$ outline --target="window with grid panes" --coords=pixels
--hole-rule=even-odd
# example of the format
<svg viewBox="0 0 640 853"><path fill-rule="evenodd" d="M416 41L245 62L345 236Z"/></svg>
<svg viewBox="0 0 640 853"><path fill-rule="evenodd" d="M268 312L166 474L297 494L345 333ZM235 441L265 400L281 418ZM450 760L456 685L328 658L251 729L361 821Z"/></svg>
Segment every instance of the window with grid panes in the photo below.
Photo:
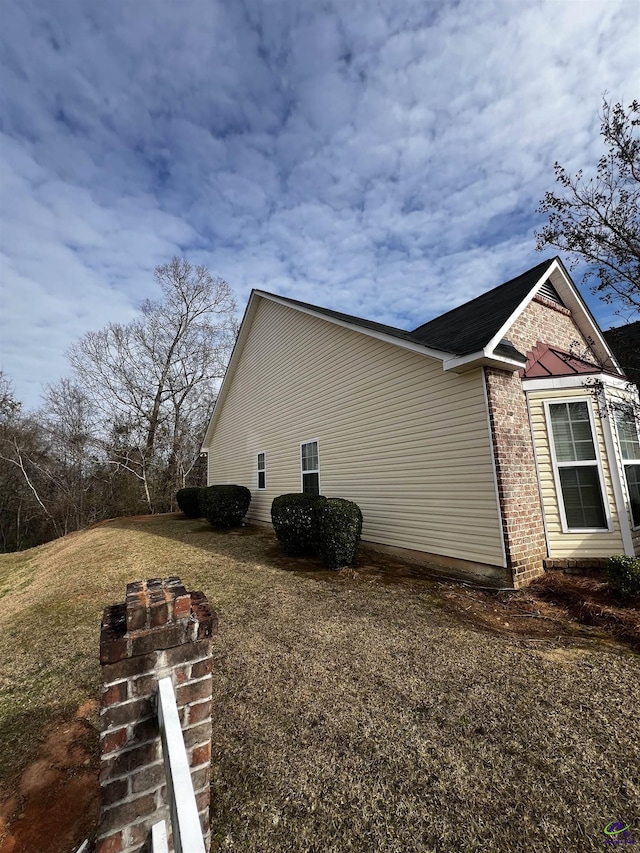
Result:
<svg viewBox="0 0 640 853"><path fill-rule="evenodd" d="M632 518L634 527L640 526L640 445L638 421L631 406L616 410L616 423L622 460L624 468Z"/></svg>
<svg viewBox="0 0 640 853"><path fill-rule="evenodd" d="M575 530L586 529L607 529L607 524L599 466L587 401L550 403L548 408L555 453L555 461L564 509L567 528Z"/></svg>
<svg viewBox="0 0 640 853"><path fill-rule="evenodd" d="M315 494L320 494L319 483L319 458L318 441L312 441L301 444L301 460L302 482L302 493Z"/></svg>

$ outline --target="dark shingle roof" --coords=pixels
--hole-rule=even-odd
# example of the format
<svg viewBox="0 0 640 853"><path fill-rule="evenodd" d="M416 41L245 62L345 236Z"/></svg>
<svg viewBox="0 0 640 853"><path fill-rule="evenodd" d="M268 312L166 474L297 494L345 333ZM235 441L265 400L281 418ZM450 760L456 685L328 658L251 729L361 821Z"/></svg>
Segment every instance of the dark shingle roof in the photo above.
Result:
<svg viewBox="0 0 640 853"><path fill-rule="evenodd" d="M554 258L545 261L517 277L438 317L418 327L411 332L413 339L427 346L461 355L466 355L483 349L505 323L553 262Z"/></svg>
<svg viewBox="0 0 640 853"><path fill-rule="evenodd" d="M286 297L266 293L294 306L305 308L352 325L375 331L432 349L461 356L483 349L509 318L552 263L553 259L545 261L521 275L434 319L412 331L404 330ZM524 360L523 356L507 341L503 341L496 347L503 355Z"/></svg>
<svg viewBox="0 0 640 853"><path fill-rule="evenodd" d="M414 343L421 343L415 339L411 333L404 330L351 315L343 313L280 295L267 293L266 291L259 291L288 303L302 308L306 308L313 311L344 322L349 324L358 326L405 340Z"/></svg>

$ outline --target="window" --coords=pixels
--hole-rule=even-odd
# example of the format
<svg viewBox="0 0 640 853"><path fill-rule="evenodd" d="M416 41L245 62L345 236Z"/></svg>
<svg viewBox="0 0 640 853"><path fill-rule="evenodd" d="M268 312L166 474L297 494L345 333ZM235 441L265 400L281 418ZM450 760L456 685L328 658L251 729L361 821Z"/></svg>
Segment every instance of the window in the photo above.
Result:
<svg viewBox="0 0 640 853"><path fill-rule="evenodd" d="M640 444L637 420L634 415L632 407L616 408L616 423L630 504L633 523L634 527L640 527Z"/></svg>
<svg viewBox="0 0 640 853"><path fill-rule="evenodd" d="M608 529L603 493L603 482L588 401L581 400L547 404L548 419L551 428L554 469L556 484L561 496L561 514L565 531L572 530Z"/></svg>
<svg viewBox="0 0 640 853"><path fill-rule="evenodd" d="M319 459L318 440L301 443L301 461L302 483L302 492L312 494L320 494L319 471Z"/></svg>
<svg viewBox="0 0 640 853"><path fill-rule="evenodd" d="M264 452L259 452L257 455L257 487L260 491L266 489L266 456Z"/></svg>

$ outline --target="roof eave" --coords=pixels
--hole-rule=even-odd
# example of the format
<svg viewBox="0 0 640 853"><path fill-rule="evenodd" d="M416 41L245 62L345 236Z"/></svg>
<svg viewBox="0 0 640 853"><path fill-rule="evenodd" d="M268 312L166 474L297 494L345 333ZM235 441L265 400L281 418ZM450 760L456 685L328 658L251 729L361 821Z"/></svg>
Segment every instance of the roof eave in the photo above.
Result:
<svg viewBox="0 0 640 853"><path fill-rule="evenodd" d="M509 358L505 356L500 356L493 353L487 349L463 356L456 356L444 360L443 365L443 370L461 374L480 367L490 367L508 372L512 372L522 369L526 363L526 358L522 359Z"/></svg>
<svg viewBox="0 0 640 853"><path fill-rule="evenodd" d="M290 308L334 324L405 349L442 361L451 357L452 353L431 348L422 344L362 326L353 321L353 323L316 311L309 307L293 304L285 297L281 297L264 291L254 290L256 295Z"/></svg>

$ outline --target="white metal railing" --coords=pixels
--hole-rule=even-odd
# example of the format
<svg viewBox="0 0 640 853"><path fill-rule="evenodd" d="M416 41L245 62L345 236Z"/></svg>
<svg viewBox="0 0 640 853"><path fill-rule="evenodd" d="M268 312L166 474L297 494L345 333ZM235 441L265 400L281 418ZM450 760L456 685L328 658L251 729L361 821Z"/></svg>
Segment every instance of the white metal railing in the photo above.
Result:
<svg viewBox="0 0 640 853"><path fill-rule="evenodd" d="M174 847L176 853L205 853L205 849L191 777L190 769L181 728L173 685L170 677L165 677L158 681L158 717L162 745ZM168 853L166 824L164 820L152 826L152 853Z"/></svg>

